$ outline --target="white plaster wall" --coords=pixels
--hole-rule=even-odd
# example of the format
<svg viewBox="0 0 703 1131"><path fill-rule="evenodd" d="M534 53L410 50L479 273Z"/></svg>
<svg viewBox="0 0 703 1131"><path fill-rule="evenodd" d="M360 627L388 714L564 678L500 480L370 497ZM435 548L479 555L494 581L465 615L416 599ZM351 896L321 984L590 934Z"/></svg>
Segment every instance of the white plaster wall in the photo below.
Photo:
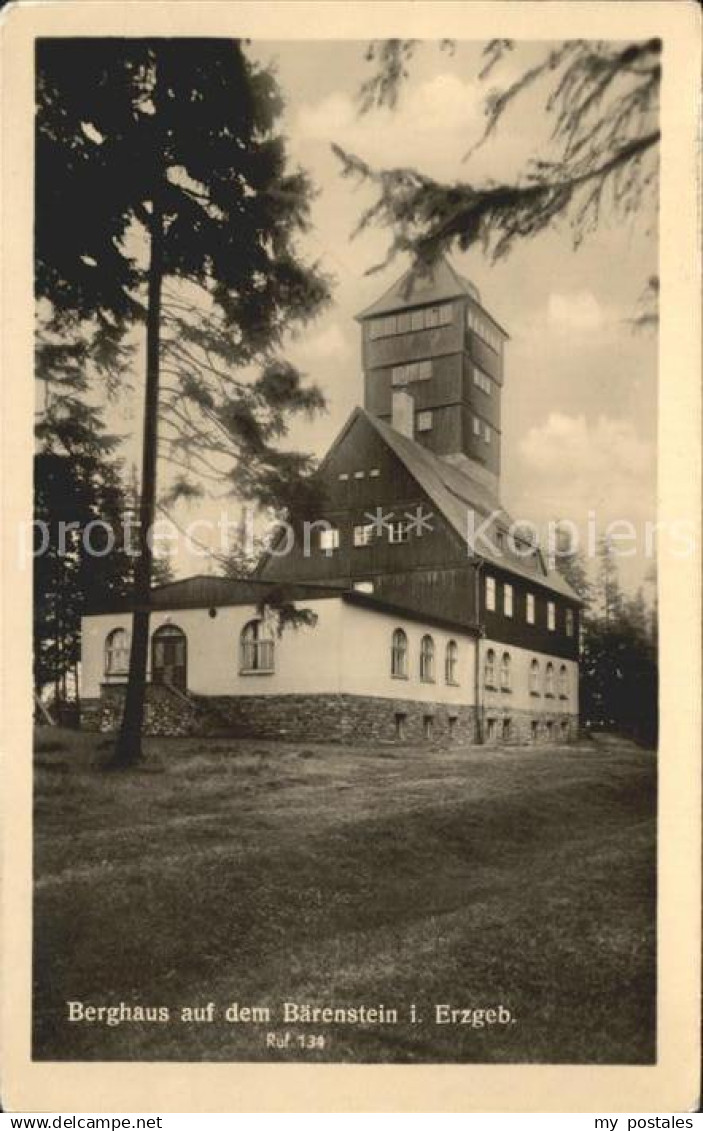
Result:
<svg viewBox="0 0 703 1131"><path fill-rule="evenodd" d="M574 661L485 639L480 642L481 693L484 706L488 709L492 706L546 713L574 715L578 713L578 664ZM496 680L500 685L500 662L505 651L511 655L511 692L490 691L484 687L485 656L490 647L496 652ZM539 696L532 696L529 692L529 669L534 658L540 663ZM546 664L551 661L554 666L554 698L547 698L544 693ZM568 670L568 699L560 699L559 672L563 663Z"/></svg>
<svg viewBox="0 0 703 1131"><path fill-rule="evenodd" d="M318 614L315 627L287 628L276 642L276 669L273 674L239 674L239 643L242 627L257 614L254 606L219 607L215 618L209 617L207 609L171 610L151 613L150 632L167 623L179 626L187 636L187 684L189 691L209 695L266 695L346 692L352 694L468 705L474 702L475 638L426 626L421 623L353 606L337 599L302 601L300 605ZM105 640L113 629L121 627L131 630L131 614L121 613L84 617L82 631L81 695L86 699L99 697L104 675ZM391 638L395 627L403 627L408 637L408 679L391 677ZM423 683L419 675L420 641L427 631L435 641L435 683ZM446 685L444 675L445 648L451 638L458 644L458 686Z"/></svg>
<svg viewBox="0 0 703 1131"><path fill-rule="evenodd" d="M167 623L179 626L187 636L187 687L194 693L217 695L266 695L338 691L340 684L339 659L340 610L341 600L331 599L304 601L300 607L309 608L318 615L315 627L286 628L276 643L276 669L274 673L245 675L239 674L239 647L241 630L257 613L254 606L230 606L218 608L216 617L210 618L207 609L168 610L151 613L150 633ZM122 627L131 630L131 613L85 616L82 626L81 694L84 699L100 696L100 685L104 680L104 659L105 639L114 628Z"/></svg>
<svg viewBox="0 0 703 1131"><path fill-rule="evenodd" d="M461 705L472 705L475 699L475 638L469 635L428 626L418 622L347 604L342 606L341 690L345 693ZM393 630L403 628L408 638L408 679L398 679L391 676L391 645ZM419 670L421 638L427 633L432 636L435 644L435 683L421 682ZM458 644L457 687L445 683L445 648L451 638Z"/></svg>

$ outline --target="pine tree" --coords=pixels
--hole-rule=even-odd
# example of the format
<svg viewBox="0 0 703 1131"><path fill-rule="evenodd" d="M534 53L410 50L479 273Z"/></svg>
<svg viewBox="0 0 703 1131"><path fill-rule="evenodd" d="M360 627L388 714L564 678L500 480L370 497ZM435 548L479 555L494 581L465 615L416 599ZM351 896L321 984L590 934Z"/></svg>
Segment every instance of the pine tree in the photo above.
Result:
<svg viewBox="0 0 703 1131"><path fill-rule="evenodd" d="M598 225L603 206L611 208L618 219L627 219L640 209L645 198L656 201L662 42L659 38L627 43L572 39L545 50L541 60L525 68L504 87L489 90L485 102L485 127L479 142L457 157L467 161L479 146L499 131L502 122L512 109L519 113L524 92L542 89L544 116L552 123L551 148L535 157L519 179L502 183L471 178L470 163L465 178L442 184L418 168L373 168L361 157L333 145L344 174L374 186L377 198L361 217L360 229L377 222L392 229L388 258L407 250L421 263L454 246L463 251L478 242L497 258L507 253L515 242L539 234L559 219L569 219L576 245ZM360 91L361 112L396 105L421 41L397 40L373 41L366 53L375 70ZM494 39L487 44L478 83L491 80L505 58L515 59L515 41ZM654 319L651 301L632 321L644 327ZM648 288L649 299L656 298L657 279L651 279ZM444 40L439 46L453 51L454 43Z"/></svg>
<svg viewBox="0 0 703 1131"><path fill-rule="evenodd" d="M92 354L114 359L131 327L141 322L146 334L145 402L142 449L139 548L135 569L135 611L124 717L112 765L128 766L141 759L152 562L149 534L155 517L165 281L181 286L185 280L203 289L229 337L228 369L263 362L269 367L287 329L311 317L328 298L328 284L317 269L301 263L294 240L308 223L311 184L301 171L288 171L284 140L276 130L282 104L273 74L252 64L239 41L197 39L94 39L40 40L37 47L36 220L35 235L36 293L52 304L54 328L68 334L87 322L93 330ZM281 460L277 478L267 473L266 438L253 428L251 442L260 448L250 467L249 491L256 492L258 470L269 493L296 472L297 462ZM257 394L263 404L277 403L280 409L299 403L300 376L292 373L286 383L268 380L263 373ZM232 425L243 452L251 440L235 413Z"/></svg>

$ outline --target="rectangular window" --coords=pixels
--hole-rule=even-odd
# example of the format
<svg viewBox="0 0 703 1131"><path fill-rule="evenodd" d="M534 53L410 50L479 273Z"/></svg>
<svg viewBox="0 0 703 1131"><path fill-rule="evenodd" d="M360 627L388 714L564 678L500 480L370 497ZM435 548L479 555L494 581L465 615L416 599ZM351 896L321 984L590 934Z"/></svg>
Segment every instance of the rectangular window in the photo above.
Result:
<svg viewBox="0 0 703 1131"><path fill-rule="evenodd" d="M455 736L457 728L458 717L453 715L448 716L448 737L451 738Z"/></svg>
<svg viewBox="0 0 703 1131"><path fill-rule="evenodd" d="M321 550L328 554L339 548L339 531L336 527L331 529L321 530L319 537L319 546Z"/></svg>
<svg viewBox="0 0 703 1131"><path fill-rule="evenodd" d="M433 328L439 325L439 307L432 307L427 309L425 323L427 328Z"/></svg>
<svg viewBox="0 0 703 1131"><path fill-rule="evenodd" d="M395 713L395 736L396 740L404 740L406 731L406 725L407 715L403 713Z"/></svg>
<svg viewBox="0 0 703 1131"><path fill-rule="evenodd" d="M473 419L473 431L476 436L480 436L481 430L481 423L479 419L474 416Z"/></svg>
<svg viewBox="0 0 703 1131"><path fill-rule="evenodd" d="M526 601L526 618L528 624L535 624L535 598L533 594L528 593Z"/></svg>
<svg viewBox="0 0 703 1131"><path fill-rule="evenodd" d="M409 525L407 521L403 520L392 520L388 526L389 542L395 544L409 541Z"/></svg>
<svg viewBox="0 0 703 1131"><path fill-rule="evenodd" d="M430 380L432 376L432 364L431 360L425 360L418 363L417 370L418 368L417 380Z"/></svg>
<svg viewBox="0 0 703 1131"><path fill-rule="evenodd" d="M369 473L369 476L373 478L381 476L380 475L380 469L378 468L372 468Z"/></svg>
<svg viewBox="0 0 703 1131"><path fill-rule="evenodd" d="M453 319L453 308L451 304L445 304L440 307L440 325L448 325L452 323Z"/></svg>
<svg viewBox="0 0 703 1131"><path fill-rule="evenodd" d="M359 470L354 472L354 478L358 480L363 478L365 477L365 473L363 470Z"/></svg>
<svg viewBox="0 0 703 1131"><path fill-rule="evenodd" d="M548 627L549 631L555 631L556 625L556 610L555 603L550 601L547 606L548 620Z"/></svg>
<svg viewBox="0 0 703 1131"><path fill-rule="evenodd" d="M397 329L398 333L405 333L409 331L411 327L410 315L406 313L397 315Z"/></svg>
<svg viewBox="0 0 703 1131"><path fill-rule="evenodd" d="M513 617L513 587L509 584L504 584L504 615L507 617Z"/></svg>
<svg viewBox="0 0 703 1131"><path fill-rule="evenodd" d="M338 477L340 481L347 481L349 478L349 474L345 472L344 473L340 473Z"/></svg>
<svg viewBox="0 0 703 1131"><path fill-rule="evenodd" d="M489 426L485 424L484 427L484 435L483 437L486 444L490 443L491 439L491 432Z"/></svg>
<svg viewBox="0 0 703 1131"><path fill-rule="evenodd" d="M433 424L432 415L432 411L422 411L417 414L416 422L417 432L426 432L432 430Z"/></svg>
<svg viewBox="0 0 703 1131"><path fill-rule="evenodd" d="M574 614L572 609L567 609L566 612L565 622L566 634L569 637L573 637L574 633Z"/></svg>
<svg viewBox="0 0 703 1131"><path fill-rule="evenodd" d="M374 524L360 524L353 527L353 545L356 547L362 547L367 546L373 541Z"/></svg>
<svg viewBox="0 0 703 1131"><path fill-rule="evenodd" d="M411 312L411 329L415 331L424 329L425 323L424 314L423 310Z"/></svg>
<svg viewBox="0 0 703 1131"><path fill-rule="evenodd" d="M425 715L423 718L423 735L426 740L431 740L433 736L433 729L434 719L432 715Z"/></svg>
<svg viewBox="0 0 703 1131"><path fill-rule="evenodd" d="M391 378L393 387L401 387L408 383L408 366L398 366L392 368Z"/></svg>
<svg viewBox="0 0 703 1131"><path fill-rule="evenodd" d="M494 577L487 576L485 580L486 581L485 590L486 609L489 611L495 611L496 603L496 583Z"/></svg>

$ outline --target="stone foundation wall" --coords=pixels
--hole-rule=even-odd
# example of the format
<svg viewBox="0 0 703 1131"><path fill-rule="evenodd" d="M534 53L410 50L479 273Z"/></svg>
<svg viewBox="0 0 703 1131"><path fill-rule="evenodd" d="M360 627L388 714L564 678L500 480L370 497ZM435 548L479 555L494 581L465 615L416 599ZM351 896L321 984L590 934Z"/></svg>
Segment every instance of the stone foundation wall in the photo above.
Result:
<svg viewBox="0 0 703 1131"><path fill-rule="evenodd" d="M483 707L481 723L484 745L526 745L573 742L579 738L579 721L577 715L541 710L535 711L512 709L509 706L492 706Z"/></svg>
<svg viewBox="0 0 703 1131"><path fill-rule="evenodd" d="M286 739L297 741L329 741L347 743L383 743L400 741L412 744L429 742L466 744L475 741L475 714L473 708L462 706L340 694L336 695L291 695L283 696L218 698L211 700L220 715L228 717L230 730L233 735Z"/></svg>
<svg viewBox="0 0 703 1131"><path fill-rule="evenodd" d="M183 736L199 733L204 729L202 719L196 703L186 702L165 687L148 685L146 697L144 734L158 736ZM117 731L121 722L124 705L126 686L122 685L102 685L100 699L84 700L81 704L81 725L83 729L108 733Z"/></svg>
<svg viewBox="0 0 703 1131"><path fill-rule="evenodd" d="M236 737L356 744L397 742L411 744L464 745L479 742L477 713L473 707L353 695L193 696L186 702L164 687L148 686L147 693L145 734L180 736L218 731ZM573 741L578 738L578 720L576 716L485 707L480 724L485 744L498 746ZM112 733L119 727L124 703L124 686L104 685L101 699L82 702L82 726L86 729Z"/></svg>

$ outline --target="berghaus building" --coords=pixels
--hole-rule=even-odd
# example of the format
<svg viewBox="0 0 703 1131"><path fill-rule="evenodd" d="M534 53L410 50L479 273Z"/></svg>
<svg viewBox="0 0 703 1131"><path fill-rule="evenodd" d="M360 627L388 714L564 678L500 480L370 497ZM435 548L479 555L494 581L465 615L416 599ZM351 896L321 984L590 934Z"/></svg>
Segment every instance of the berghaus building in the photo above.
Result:
<svg viewBox="0 0 703 1131"><path fill-rule="evenodd" d="M501 413L507 333L482 304L477 288L442 259L430 269L409 271L359 316L364 376L364 405L354 409L317 470L324 504L306 538L297 530L285 554L272 547L250 579L194 576L152 589L146 731L157 734L217 733L308 741L488 744L563 742L577 737L579 598L534 542L519 539L500 501ZM93 610L82 622L82 725L109 732L118 725L126 687L133 605L125 602ZM266 595L273 594L314 615L314 624L278 631L265 611Z"/></svg>

